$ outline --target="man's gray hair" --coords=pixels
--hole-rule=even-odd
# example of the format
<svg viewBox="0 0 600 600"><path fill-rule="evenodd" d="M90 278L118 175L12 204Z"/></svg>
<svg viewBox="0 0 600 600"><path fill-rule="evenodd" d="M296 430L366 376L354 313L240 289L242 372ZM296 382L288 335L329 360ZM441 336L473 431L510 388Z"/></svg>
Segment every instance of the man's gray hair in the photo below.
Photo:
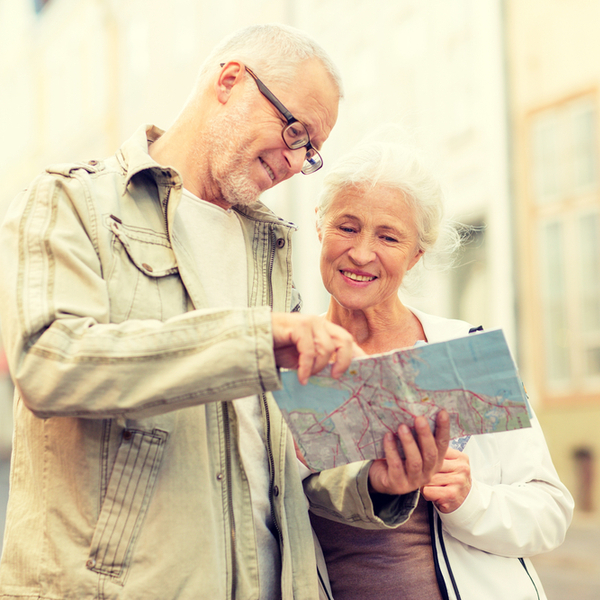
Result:
<svg viewBox="0 0 600 600"><path fill-rule="evenodd" d="M317 208L317 225L321 227L332 200L347 188L364 189L366 193L377 186L384 186L402 193L415 210L415 218L420 250L426 252L432 250L443 230L447 251L455 248L458 239L454 228L446 224L444 218L443 194L440 183L416 150L396 142L384 141L364 141L339 160L325 177Z"/></svg>
<svg viewBox="0 0 600 600"><path fill-rule="evenodd" d="M224 39L214 48L204 62L200 70L198 81L199 85L209 76L218 71L221 64L232 60L239 61L250 67L267 86L277 83L285 87L292 85L296 71L303 62L312 58L319 59L338 91L340 99L343 95L342 82L339 71L327 53L306 33L292 27L280 24L260 24L250 26L237 31Z"/></svg>

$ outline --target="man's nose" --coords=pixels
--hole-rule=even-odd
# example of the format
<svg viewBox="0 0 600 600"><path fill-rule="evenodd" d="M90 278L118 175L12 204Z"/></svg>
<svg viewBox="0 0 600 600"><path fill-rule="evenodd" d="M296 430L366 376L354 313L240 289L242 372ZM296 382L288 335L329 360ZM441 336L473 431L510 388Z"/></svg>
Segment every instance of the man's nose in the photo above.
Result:
<svg viewBox="0 0 600 600"><path fill-rule="evenodd" d="M294 150L287 148L285 156L287 163L288 161L289 168L292 174L296 174L300 172L303 167L305 161L306 155L306 147L302 147Z"/></svg>

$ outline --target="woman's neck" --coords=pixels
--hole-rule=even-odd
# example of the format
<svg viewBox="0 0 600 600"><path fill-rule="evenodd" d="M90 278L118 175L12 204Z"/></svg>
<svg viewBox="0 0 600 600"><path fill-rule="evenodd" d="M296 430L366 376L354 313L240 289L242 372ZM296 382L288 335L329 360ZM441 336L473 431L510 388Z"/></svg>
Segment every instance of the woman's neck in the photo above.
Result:
<svg viewBox="0 0 600 600"><path fill-rule="evenodd" d="M400 348L413 346L417 340L426 340L422 325L415 315L397 299L391 306L379 306L361 310L348 309L341 306L335 299L331 298L327 315L327 319L343 327L353 335L358 345L368 354L377 354Z"/></svg>

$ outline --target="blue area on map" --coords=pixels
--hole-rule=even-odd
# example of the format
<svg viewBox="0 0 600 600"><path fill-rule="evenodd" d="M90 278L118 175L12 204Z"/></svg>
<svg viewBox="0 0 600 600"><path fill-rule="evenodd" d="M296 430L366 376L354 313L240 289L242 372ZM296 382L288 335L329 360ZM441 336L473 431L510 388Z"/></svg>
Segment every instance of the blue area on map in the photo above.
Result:
<svg viewBox="0 0 600 600"><path fill-rule="evenodd" d="M415 379L415 384L422 389L436 391L452 389L456 386L456 372L460 378L465 388L473 392L493 396L500 396L512 400L523 400L522 385L517 377L514 363L506 347L505 339L502 330L495 330L447 341L449 342L420 345L411 351L418 355L410 360L418 373Z"/></svg>
<svg viewBox="0 0 600 600"><path fill-rule="evenodd" d="M282 371L281 375L283 386L283 390L278 390L273 393L280 408L289 412L299 409L298 400L300 398L306 397L306 387L299 383L296 371ZM326 392L318 397L318 406L310 405L310 409L328 414L333 412L339 408L350 396L350 392L346 390L341 390L333 388L326 388Z"/></svg>

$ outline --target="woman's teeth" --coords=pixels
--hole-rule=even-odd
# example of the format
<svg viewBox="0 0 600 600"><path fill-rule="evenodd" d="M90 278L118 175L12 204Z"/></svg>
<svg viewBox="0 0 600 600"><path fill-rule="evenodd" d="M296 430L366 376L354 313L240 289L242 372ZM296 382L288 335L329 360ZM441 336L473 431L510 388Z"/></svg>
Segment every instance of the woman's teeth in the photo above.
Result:
<svg viewBox="0 0 600 600"><path fill-rule="evenodd" d="M356 274L346 271L341 271L344 276L347 277L352 280L362 282L368 281L372 281L377 278L374 276L364 276Z"/></svg>

